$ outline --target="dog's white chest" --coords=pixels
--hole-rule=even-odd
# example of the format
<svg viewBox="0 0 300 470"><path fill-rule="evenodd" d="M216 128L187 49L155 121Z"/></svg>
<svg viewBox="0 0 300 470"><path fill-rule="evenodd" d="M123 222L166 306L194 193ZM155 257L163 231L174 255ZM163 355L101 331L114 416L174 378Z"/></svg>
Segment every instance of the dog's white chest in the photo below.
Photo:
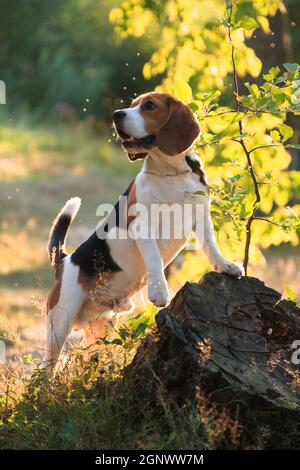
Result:
<svg viewBox="0 0 300 470"><path fill-rule="evenodd" d="M146 204L167 203L167 204L178 203L182 204L186 202L186 198L192 193L196 193L200 191L206 191L207 189L200 181L198 176L191 172L185 172L177 176L169 175L171 176L166 175L162 176L146 172L140 172L136 179L137 202Z"/></svg>
<svg viewBox="0 0 300 470"><path fill-rule="evenodd" d="M185 245L189 238L194 226L197 213L197 208L205 196L200 196L196 193L207 191L207 188L199 181L199 177L191 172L186 172L177 176L160 176L146 172L141 172L136 179L136 186L137 202L143 206L148 213L149 216L147 220L150 225L156 229L151 233L155 235L160 252L165 265L171 261Z"/></svg>

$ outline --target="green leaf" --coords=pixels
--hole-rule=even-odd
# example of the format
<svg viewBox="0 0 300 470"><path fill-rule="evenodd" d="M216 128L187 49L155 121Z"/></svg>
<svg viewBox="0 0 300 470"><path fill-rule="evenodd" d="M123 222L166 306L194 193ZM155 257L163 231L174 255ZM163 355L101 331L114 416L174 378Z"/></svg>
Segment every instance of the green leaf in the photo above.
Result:
<svg viewBox="0 0 300 470"><path fill-rule="evenodd" d="M270 136L274 141L279 142L281 139L281 137L278 131L277 130L273 130L270 132Z"/></svg>
<svg viewBox="0 0 300 470"><path fill-rule="evenodd" d="M195 101L193 101L189 103L189 106L192 111L195 112L199 110L199 106L197 102Z"/></svg>
<svg viewBox="0 0 300 470"><path fill-rule="evenodd" d="M240 218L243 219L249 216L251 212L251 208L247 208L245 202L242 202L240 208Z"/></svg>
<svg viewBox="0 0 300 470"><path fill-rule="evenodd" d="M260 97L261 94L259 89L257 85L256 84L252 84L250 85L249 83L245 83L245 85L249 90L251 94L254 98L256 98Z"/></svg>
<svg viewBox="0 0 300 470"><path fill-rule="evenodd" d="M231 115L232 118L231 123L232 124L239 121L245 117L245 113L240 112L236 112Z"/></svg>
<svg viewBox="0 0 300 470"><path fill-rule="evenodd" d="M147 323L140 323L136 329L133 334L134 334L134 337L137 337L143 334L147 328Z"/></svg>
<svg viewBox="0 0 300 470"><path fill-rule="evenodd" d="M229 181L233 183L240 180L241 179L243 175L241 174L237 174L233 176L228 178Z"/></svg>
<svg viewBox="0 0 300 470"><path fill-rule="evenodd" d="M128 330L125 328L120 328L118 331L118 333L121 338L121 339L125 340L128 335Z"/></svg>
<svg viewBox="0 0 300 470"><path fill-rule="evenodd" d="M264 80L268 81L272 81L278 75L280 71L280 68L278 67L272 67L268 72L268 73L263 75Z"/></svg>
<svg viewBox="0 0 300 470"><path fill-rule="evenodd" d="M284 399L283 401L282 399L282 405L286 408L290 410L295 410L299 408L299 405L296 403L289 400Z"/></svg>
<svg viewBox="0 0 300 470"><path fill-rule="evenodd" d="M271 92L273 96L273 97L278 105L279 105L285 102L286 98L287 98L285 93L278 87L273 87Z"/></svg>
<svg viewBox="0 0 300 470"><path fill-rule="evenodd" d="M283 138L283 142L287 141L289 139L293 136L293 131L292 127L289 126L285 124L283 124L280 128L279 130Z"/></svg>
<svg viewBox="0 0 300 470"><path fill-rule="evenodd" d="M259 27L259 25L255 19L251 17L246 16L238 22L237 26L238 28L242 28L246 30L251 30L255 29Z"/></svg>
<svg viewBox="0 0 300 470"><path fill-rule="evenodd" d="M27 354L23 356L24 358L25 363L28 364L34 364L36 361L32 356L31 354Z"/></svg>
<svg viewBox="0 0 300 470"><path fill-rule="evenodd" d="M123 345L123 343L122 339L118 338L116 338L112 340L111 343L112 344L119 345Z"/></svg>
<svg viewBox="0 0 300 470"><path fill-rule="evenodd" d="M287 63L283 64L283 65L287 71L293 73L298 71L300 67L298 64L294 63L292 64L290 63Z"/></svg>
<svg viewBox="0 0 300 470"><path fill-rule="evenodd" d="M266 172L265 174L265 178L268 180L272 179L272 172Z"/></svg>
<svg viewBox="0 0 300 470"><path fill-rule="evenodd" d="M192 90L190 86L184 81L176 81L174 87L174 95L179 99L188 103L192 101L193 97Z"/></svg>
<svg viewBox="0 0 300 470"><path fill-rule="evenodd" d="M285 290L286 296L289 300L295 301L295 293L289 286L285 284L284 286L283 286Z"/></svg>

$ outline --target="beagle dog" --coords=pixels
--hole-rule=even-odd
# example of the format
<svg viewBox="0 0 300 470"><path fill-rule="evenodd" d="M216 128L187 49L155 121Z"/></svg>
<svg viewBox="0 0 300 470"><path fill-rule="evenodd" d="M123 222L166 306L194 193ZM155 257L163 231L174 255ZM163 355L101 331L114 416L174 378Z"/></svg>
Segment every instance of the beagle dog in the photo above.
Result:
<svg viewBox="0 0 300 470"><path fill-rule="evenodd" d="M144 158L143 167L123 195L126 200L125 208L119 203L115 206L114 217L110 214L91 236L71 254L67 254L64 246L68 229L79 209L81 199L74 197L67 202L54 221L49 238L48 251L51 262L55 270L55 283L47 299L47 341L48 361L56 363L68 335L72 329L84 329L87 335L90 322L133 310L131 297L147 284L149 301L159 307L167 306L169 299L169 292L164 270L186 244L197 223L200 227L199 241L215 270L239 277L244 274L243 267L224 258L218 248L210 215L210 201L207 180L201 161L191 148L200 131L199 124L189 107L168 93L152 92L142 95L132 101L130 107L115 111L113 115L114 125L118 136L131 161ZM178 231L178 219L170 217L167 237L162 232L162 226L167 218L162 211L152 217L152 207L162 207L180 211L188 206L190 210L185 219L184 230ZM197 220L197 206L201 207L201 220Z"/></svg>

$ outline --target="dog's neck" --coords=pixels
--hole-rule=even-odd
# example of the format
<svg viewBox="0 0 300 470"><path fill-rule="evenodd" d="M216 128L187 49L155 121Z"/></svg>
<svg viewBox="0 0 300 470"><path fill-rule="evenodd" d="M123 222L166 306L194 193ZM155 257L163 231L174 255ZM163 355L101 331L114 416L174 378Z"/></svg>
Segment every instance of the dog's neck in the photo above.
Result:
<svg viewBox="0 0 300 470"><path fill-rule="evenodd" d="M186 173L191 171L189 167L186 162L186 156L194 152L192 150L184 152L174 156L169 156L163 153L158 149L152 149L149 153L144 162L142 171L151 173L156 174L162 176L176 176L181 174Z"/></svg>

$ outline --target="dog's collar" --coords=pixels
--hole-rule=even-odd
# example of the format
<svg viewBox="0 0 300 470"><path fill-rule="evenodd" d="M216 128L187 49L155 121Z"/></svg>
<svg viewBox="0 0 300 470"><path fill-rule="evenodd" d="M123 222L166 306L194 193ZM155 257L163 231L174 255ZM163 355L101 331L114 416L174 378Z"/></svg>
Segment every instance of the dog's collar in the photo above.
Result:
<svg viewBox="0 0 300 470"><path fill-rule="evenodd" d="M186 159L187 155L189 155L189 152L185 152L180 155L181 163L179 167L173 164L166 165L165 167L160 168L159 160L160 159L158 154L157 170L154 164L152 161L151 166L148 163L148 158L146 159L142 169L141 170L142 173L147 173L152 174L156 176L170 176L175 177L187 174L191 174L192 170ZM169 158L174 162L174 156ZM149 159L149 163L151 162Z"/></svg>
<svg viewBox="0 0 300 470"><path fill-rule="evenodd" d="M157 176L179 176L187 173L191 173L191 170L189 169L184 170L180 172L172 173L159 173L149 169L142 169L141 171L142 173L146 173L153 174Z"/></svg>

